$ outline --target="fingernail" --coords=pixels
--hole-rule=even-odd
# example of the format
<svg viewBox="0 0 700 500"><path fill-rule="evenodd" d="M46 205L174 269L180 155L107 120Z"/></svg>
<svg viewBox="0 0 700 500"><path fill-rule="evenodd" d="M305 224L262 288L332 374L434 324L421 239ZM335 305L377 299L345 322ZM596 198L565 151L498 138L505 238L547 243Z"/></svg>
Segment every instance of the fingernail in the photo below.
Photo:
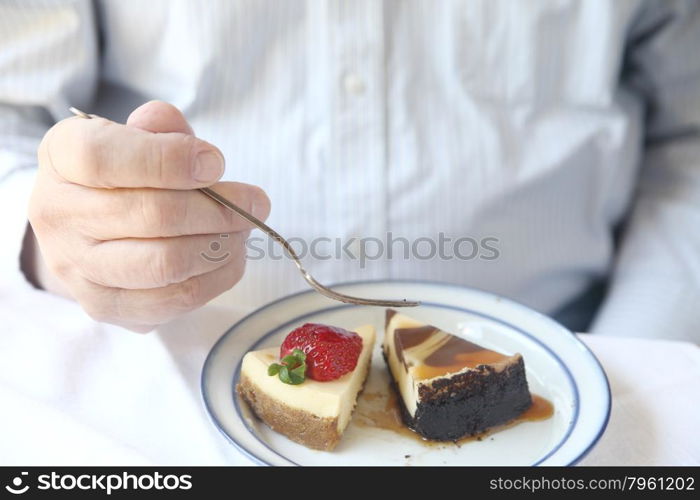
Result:
<svg viewBox="0 0 700 500"><path fill-rule="evenodd" d="M196 181L203 182L215 182L222 176L224 168L224 161L222 156L216 152L206 151L197 155L193 173L193 176Z"/></svg>

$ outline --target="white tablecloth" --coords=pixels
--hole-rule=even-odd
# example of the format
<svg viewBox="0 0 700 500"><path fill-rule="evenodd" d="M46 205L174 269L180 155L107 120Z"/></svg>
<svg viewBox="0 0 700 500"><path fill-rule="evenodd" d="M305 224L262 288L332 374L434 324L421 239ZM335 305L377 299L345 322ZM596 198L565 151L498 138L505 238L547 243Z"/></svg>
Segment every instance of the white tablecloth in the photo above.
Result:
<svg viewBox="0 0 700 500"><path fill-rule="evenodd" d="M0 292L0 465L180 465L249 464L248 460L230 446L209 421L202 404L199 389L199 377L204 358L219 335L246 312L212 304L160 329L157 333L140 335L90 321L74 303L36 291ZM700 464L700 349L693 344L582 335L607 371L613 394L613 408L610 423L601 441L583 461L583 465L645 465Z"/></svg>

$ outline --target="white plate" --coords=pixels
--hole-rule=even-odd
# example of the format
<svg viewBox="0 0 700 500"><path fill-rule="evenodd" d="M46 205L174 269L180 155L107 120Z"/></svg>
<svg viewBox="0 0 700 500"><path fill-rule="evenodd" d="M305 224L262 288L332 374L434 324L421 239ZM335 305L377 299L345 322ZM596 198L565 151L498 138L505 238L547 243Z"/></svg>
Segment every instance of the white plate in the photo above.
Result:
<svg viewBox="0 0 700 500"><path fill-rule="evenodd" d="M373 323L378 330L378 341L373 357L371 375L366 389L385 383L386 369L379 347L383 330L384 309L340 304L311 291L288 296L260 308L231 327L214 346L207 358L202 373L201 388L205 405L215 425L238 449L257 463L273 465L567 465L576 463L594 446L606 427L610 410L610 393L606 375L594 355L569 331L551 319L524 306L498 296L469 288L436 283L391 281L351 283L333 287L345 293L376 298L404 298L422 300L424 305L407 311L410 315L455 334L465 334L480 344L509 354L519 352L524 357L530 391L551 400L556 408L553 417L544 421L526 422L496 433L481 441L472 441L461 445L429 446L392 431L350 424L337 448L331 452L314 451L292 442L255 419L235 394L242 357L247 351L280 344L290 330L306 322L326 323L350 329L363 324Z"/></svg>

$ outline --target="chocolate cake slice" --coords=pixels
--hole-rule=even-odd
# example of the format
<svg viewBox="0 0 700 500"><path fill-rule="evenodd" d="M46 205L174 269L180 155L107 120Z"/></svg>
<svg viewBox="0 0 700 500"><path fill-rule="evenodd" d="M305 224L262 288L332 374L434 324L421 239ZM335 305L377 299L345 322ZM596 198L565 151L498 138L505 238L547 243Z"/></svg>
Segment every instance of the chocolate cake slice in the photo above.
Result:
<svg viewBox="0 0 700 500"><path fill-rule="evenodd" d="M401 402L404 421L408 426L427 439L445 441L452 441L482 433L490 428L512 421L531 406L532 402L526 378L523 359L520 354L506 355L483 347L391 310L387 310L383 353Z"/></svg>

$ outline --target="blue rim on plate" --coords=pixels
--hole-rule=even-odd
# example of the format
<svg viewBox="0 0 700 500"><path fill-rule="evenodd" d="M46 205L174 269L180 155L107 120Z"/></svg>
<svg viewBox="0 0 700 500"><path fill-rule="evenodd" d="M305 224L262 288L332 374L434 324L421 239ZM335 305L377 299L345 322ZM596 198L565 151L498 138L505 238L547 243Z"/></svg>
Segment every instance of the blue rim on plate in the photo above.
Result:
<svg viewBox="0 0 700 500"><path fill-rule="evenodd" d="M548 321L557 324L561 330L566 331L598 367L605 383L607 405L604 418L594 438L586 448L567 465L575 465L587 455L599 440L606 428L609 421L611 410L611 393L608 379L602 366L592 351L571 332L551 318L511 299L475 288L455 284L432 281L412 280L366 280L336 283L332 287L379 284L398 284L431 285L475 292L509 304ZM296 297L318 293L313 290L304 290L280 298L266 304L246 315L230 327L216 342L205 359L200 382L200 390L206 410L212 422L222 435L244 455L257 464L267 466L272 465L259 457L229 434L216 416L208 397L205 385L209 368L212 360L228 336L249 319L278 304ZM566 443L579 418L579 389L569 369L557 354L539 339L521 328L503 320L478 311L463 307L423 301L422 305L464 312L501 324L523 335L545 350L557 363L566 375L574 397L574 413L561 440L546 454L531 465L536 466L548 459ZM351 304L342 304L310 311L288 320L265 333L246 349L246 352L255 349L269 337L281 329L323 312L357 307ZM300 465L273 449L258 436L245 419L242 419L247 431L251 433L259 443L279 457L293 465ZM235 368L231 388L235 387L239 380L242 358ZM236 412L241 413L238 399L232 389L231 398Z"/></svg>

